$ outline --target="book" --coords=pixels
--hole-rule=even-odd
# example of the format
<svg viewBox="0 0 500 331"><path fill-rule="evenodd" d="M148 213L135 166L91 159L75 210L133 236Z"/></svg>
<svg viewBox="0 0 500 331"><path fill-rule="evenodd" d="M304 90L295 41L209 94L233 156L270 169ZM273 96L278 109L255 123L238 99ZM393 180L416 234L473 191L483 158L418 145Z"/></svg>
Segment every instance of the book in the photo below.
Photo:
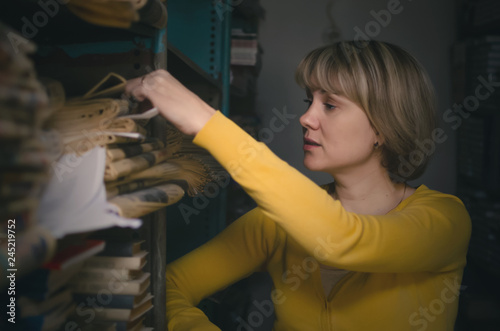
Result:
<svg viewBox="0 0 500 331"><path fill-rule="evenodd" d="M79 273L75 276L75 280L86 280L101 281L114 279L117 280L131 280L140 278L144 273L142 270L120 269L94 268L90 268L86 267L81 269Z"/></svg>
<svg viewBox="0 0 500 331"><path fill-rule="evenodd" d="M150 284L150 273L145 273L138 279L127 281L98 281L100 282L72 280L70 283L70 286L74 293L91 294L96 294L103 290L109 291L111 294L124 295L137 295L142 293Z"/></svg>
<svg viewBox="0 0 500 331"><path fill-rule="evenodd" d="M58 270L62 270L67 268L72 265L85 260L96 254L104 249L105 245L105 241L101 240L93 239L85 239L82 243L74 244L56 253L56 255L48 262L43 265L44 268Z"/></svg>
<svg viewBox="0 0 500 331"><path fill-rule="evenodd" d="M108 256L125 257L132 256L141 252L141 246L146 241L143 240L139 241L106 241L106 246L103 251L97 254L97 256Z"/></svg>
<svg viewBox="0 0 500 331"><path fill-rule="evenodd" d="M152 300L153 296L149 293L144 299L131 309L104 308L100 310L96 310L96 320L117 321L133 321L137 319L148 311L153 308Z"/></svg>
<svg viewBox="0 0 500 331"><path fill-rule="evenodd" d="M122 269L139 270L143 268L146 262L146 255L149 253L145 251L141 251L129 257L120 257L98 256L94 256L88 259L85 263L85 267L90 268L99 268L118 269Z"/></svg>
<svg viewBox="0 0 500 331"><path fill-rule="evenodd" d="M104 308L127 309L132 309L144 300L149 294L148 288L144 288L142 293L136 295L130 294L131 295L119 294L113 295L105 302L101 302L101 306ZM93 299L93 296L98 296L97 295L78 293L74 293L72 297L77 304L82 302L83 303L87 302L88 298Z"/></svg>

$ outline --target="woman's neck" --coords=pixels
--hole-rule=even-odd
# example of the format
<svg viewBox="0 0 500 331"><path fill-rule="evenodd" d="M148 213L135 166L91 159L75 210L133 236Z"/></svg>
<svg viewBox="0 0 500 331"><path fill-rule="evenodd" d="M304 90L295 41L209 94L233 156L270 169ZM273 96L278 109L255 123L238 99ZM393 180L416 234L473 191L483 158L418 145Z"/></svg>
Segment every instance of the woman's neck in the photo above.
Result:
<svg viewBox="0 0 500 331"><path fill-rule="evenodd" d="M411 194L415 190L403 183L396 183L391 180L386 170L382 168L365 174L364 176L354 175L349 176L345 174L334 176L335 182L335 188L332 193L333 197L341 202L344 208L348 211L361 214L382 215L387 213L396 207L405 198Z"/></svg>

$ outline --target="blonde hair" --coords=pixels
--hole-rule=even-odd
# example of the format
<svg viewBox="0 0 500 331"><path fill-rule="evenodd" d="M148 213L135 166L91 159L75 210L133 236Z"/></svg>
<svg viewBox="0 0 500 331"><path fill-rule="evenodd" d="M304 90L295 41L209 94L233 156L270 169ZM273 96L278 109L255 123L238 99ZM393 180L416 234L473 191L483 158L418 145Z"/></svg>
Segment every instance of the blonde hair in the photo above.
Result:
<svg viewBox="0 0 500 331"><path fill-rule="evenodd" d="M344 41L313 50L299 64L295 76L297 83L308 91L320 90L345 96L364 110L375 131L381 135L383 142L381 146L382 164L393 178L405 181L417 178L424 172L430 155L420 153L421 160L413 168L411 172L399 171L401 162L412 157L412 152L419 150L419 143L431 137L436 121L436 107L435 94L431 82L421 64L405 50L389 43L371 40L362 42Z"/></svg>

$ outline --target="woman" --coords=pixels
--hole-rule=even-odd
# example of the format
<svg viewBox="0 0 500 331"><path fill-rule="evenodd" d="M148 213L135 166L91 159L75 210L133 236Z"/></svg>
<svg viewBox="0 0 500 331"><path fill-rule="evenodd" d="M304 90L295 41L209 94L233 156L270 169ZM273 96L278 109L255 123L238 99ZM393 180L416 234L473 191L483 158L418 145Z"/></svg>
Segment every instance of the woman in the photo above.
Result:
<svg viewBox="0 0 500 331"><path fill-rule="evenodd" d="M432 137L434 118L434 97L430 81L417 61L401 48L387 43L371 41L366 43L342 42L315 50L304 58L296 72L297 82L306 89L308 109L300 118L304 136L304 163L308 169L327 172L335 179L331 185L320 187L278 158L263 144L257 142L219 112L214 110L185 88L165 71L158 71L129 83L128 90L136 97L150 99L166 118L185 133L194 135L194 143L207 149L229 172L257 203L258 207L240 218L213 240L169 265L167 270L167 314L169 330L218 330L196 306L201 299L258 270L267 269L273 280L274 289L271 294L276 316L274 330L441 330L452 330L457 312L459 291L470 233L470 219L461 201L456 197L431 190L423 185L415 189L404 183L421 175L429 155L415 152L423 141ZM412 162L411 170L401 167L402 162Z"/></svg>

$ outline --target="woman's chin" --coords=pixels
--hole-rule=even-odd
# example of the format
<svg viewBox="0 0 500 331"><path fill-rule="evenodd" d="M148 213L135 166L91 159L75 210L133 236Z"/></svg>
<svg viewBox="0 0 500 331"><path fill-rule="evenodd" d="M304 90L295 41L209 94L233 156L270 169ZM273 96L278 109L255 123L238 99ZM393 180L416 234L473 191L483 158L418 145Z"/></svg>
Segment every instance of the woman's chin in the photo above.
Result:
<svg viewBox="0 0 500 331"><path fill-rule="evenodd" d="M318 165L313 162L310 161L305 158L303 163L306 169L310 170L311 171L322 171L322 168L318 166Z"/></svg>

